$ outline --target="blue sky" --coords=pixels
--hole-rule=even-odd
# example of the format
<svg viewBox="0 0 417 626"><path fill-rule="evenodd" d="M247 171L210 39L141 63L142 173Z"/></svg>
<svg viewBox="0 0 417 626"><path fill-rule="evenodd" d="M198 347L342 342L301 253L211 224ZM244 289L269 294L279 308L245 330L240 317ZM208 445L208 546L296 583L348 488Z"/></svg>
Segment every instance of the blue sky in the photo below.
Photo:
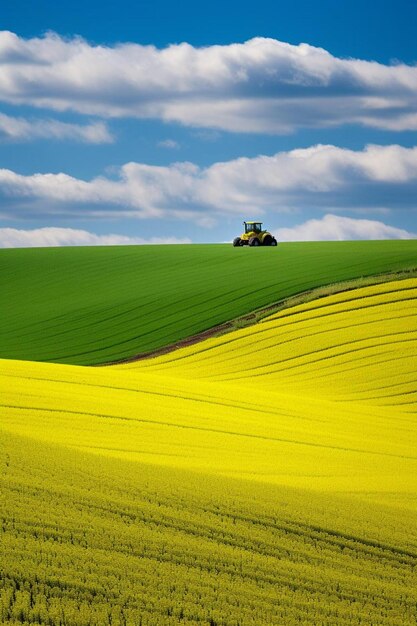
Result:
<svg viewBox="0 0 417 626"><path fill-rule="evenodd" d="M383 2L258 2L244 6L236 1L205 4L190 2L71 2L5 0L2 4L0 47L0 246L194 241L203 242L230 240L240 231L242 219L259 219L282 240L416 237L417 230L417 46L415 36L417 4L411 1Z"/></svg>

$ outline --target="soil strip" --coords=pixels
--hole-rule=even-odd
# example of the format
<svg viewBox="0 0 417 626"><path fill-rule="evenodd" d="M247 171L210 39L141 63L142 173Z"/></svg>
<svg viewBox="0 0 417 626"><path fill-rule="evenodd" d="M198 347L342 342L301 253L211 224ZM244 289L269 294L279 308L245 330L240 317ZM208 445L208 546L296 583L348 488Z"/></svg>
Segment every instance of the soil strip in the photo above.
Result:
<svg viewBox="0 0 417 626"><path fill-rule="evenodd" d="M175 343L160 347L145 353L141 353L125 358L96 365L92 367L101 367L113 365L130 363L153 358L170 353L184 347L190 346L212 337L218 336L258 323L264 318L285 309L317 299L331 295L363 287L406 278L417 277L417 267L394 272L355 279L311 289L286 298L227 322L216 325L204 331L177 341Z"/></svg>

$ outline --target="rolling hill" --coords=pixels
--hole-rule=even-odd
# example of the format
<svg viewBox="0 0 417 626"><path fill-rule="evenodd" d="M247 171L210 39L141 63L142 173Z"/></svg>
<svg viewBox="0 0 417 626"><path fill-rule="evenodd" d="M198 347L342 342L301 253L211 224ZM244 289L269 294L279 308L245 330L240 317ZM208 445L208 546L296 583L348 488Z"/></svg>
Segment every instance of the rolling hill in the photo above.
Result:
<svg viewBox="0 0 417 626"><path fill-rule="evenodd" d="M417 279L410 278L336 294L281 311L252 326L155 358L122 365L92 368L70 365L12 360L1 360L2 487L6 495L3 522L4 573L1 615L4 624L118 624L122 626L172 624L223 626L285 624L350 625L377 624L389 626L415 625L417 545L416 516L417 437L416 406L417 382Z"/></svg>

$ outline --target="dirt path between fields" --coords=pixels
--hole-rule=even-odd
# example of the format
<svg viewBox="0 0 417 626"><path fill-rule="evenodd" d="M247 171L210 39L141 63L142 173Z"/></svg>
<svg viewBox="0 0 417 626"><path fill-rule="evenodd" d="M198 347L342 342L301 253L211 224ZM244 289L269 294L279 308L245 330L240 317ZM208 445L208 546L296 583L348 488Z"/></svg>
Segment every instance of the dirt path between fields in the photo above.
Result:
<svg viewBox="0 0 417 626"><path fill-rule="evenodd" d="M411 269L355 279L344 282L311 289L278 301L263 308L254 311L196 334L177 341L172 344L155 349L146 353L142 353L118 360L96 365L93 367L100 367L128 363L157 357L200 342L212 337L219 336L257 323L269 315L323 297L367 286L379 284L395 280L400 280L417 276L417 267Z"/></svg>

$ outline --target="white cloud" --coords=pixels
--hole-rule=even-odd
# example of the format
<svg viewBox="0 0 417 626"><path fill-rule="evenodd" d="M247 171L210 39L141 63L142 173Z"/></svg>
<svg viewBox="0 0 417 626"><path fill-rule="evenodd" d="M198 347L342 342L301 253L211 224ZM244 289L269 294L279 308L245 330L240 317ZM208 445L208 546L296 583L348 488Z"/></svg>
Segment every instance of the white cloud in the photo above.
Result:
<svg viewBox="0 0 417 626"><path fill-rule="evenodd" d="M171 139L167 139L165 140L159 141L157 145L160 147L170 149L178 149L180 148L180 144L176 141Z"/></svg>
<svg viewBox="0 0 417 626"><path fill-rule="evenodd" d="M290 132L299 127L324 127L351 123L393 130L417 130L417 67L399 64L389 66L370 61L336 58L323 49L304 44L295 46L272 39L256 38L241 44L196 48L186 43L170 46L164 49L127 43L112 47L94 46L79 38L67 40L51 33L42 38L24 39L4 30L0 35L0 97L3 102L30 105L62 111L71 110L90 115L156 118L202 128L222 129L239 132Z"/></svg>
<svg viewBox="0 0 417 626"><path fill-rule="evenodd" d="M0 228L0 248L37 247L78 246L123 245L164 244L190 243L189 238L179 239L174 237L160 238L152 238L148 240L138 237L132 237L121 235L112 234L106 235L99 235L83 230L68 228L47 227L31 230L24 230L9 228Z"/></svg>
<svg viewBox="0 0 417 626"><path fill-rule="evenodd" d="M20 117L13 117L0 113L0 139L6 139L10 141L29 141L35 139L44 138L60 140L72 140L95 144L110 143L115 141L104 122L96 122L84 125L63 122L56 120L49 119L45 120L41 119L27 119Z"/></svg>
<svg viewBox="0 0 417 626"><path fill-rule="evenodd" d="M259 216L266 211L275 212L295 212L307 209L329 212L352 210L364 212L400 209L417 209L417 148L405 148L398 146L368 146L362 151L354 151L331 146L318 145L310 148L278 153L272 156L261 156L216 163L205 168L185 162L163 167L131 162L122 166L113 178L102 176L86 181L63 174L36 174L25 176L6 169L0 169L0 215L6 219L53 215L76 217L96 217L173 218L191 220L201 225L212 225L215 219L226 214Z"/></svg>
<svg viewBox="0 0 417 626"><path fill-rule="evenodd" d="M329 214L320 219L311 219L299 225L289 228L282 228L274 231L274 234L279 241L287 242L298 241L305 241L356 240L360 239L369 240L392 239L412 239L417 238L417 234L409 232L406 230L390 226L380 221L364 219L356 219Z"/></svg>

